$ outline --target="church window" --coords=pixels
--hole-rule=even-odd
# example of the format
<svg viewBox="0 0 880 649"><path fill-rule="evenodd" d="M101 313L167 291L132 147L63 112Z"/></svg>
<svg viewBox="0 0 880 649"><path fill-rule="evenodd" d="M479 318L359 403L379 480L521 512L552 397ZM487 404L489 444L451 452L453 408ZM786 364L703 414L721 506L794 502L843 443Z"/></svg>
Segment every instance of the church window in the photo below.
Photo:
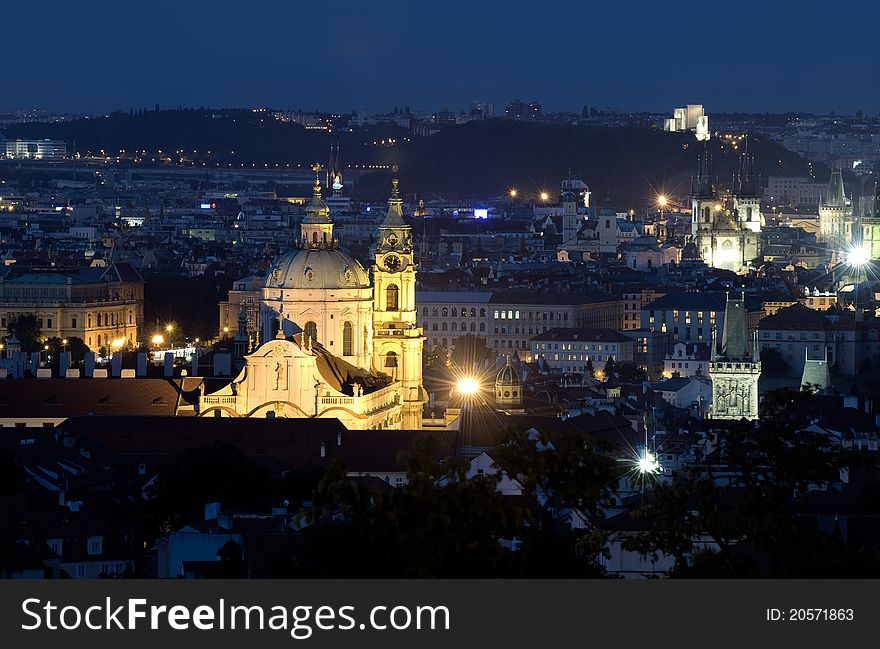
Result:
<svg viewBox="0 0 880 649"><path fill-rule="evenodd" d="M317 341L317 324L313 321L308 321L304 328L305 333L313 340Z"/></svg>
<svg viewBox="0 0 880 649"><path fill-rule="evenodd" d="M343 326L343 356L353 356L353 329L351 321L346 321Z"/></svg>
<svg viewBox="0 0 880 649"><path fill-rule="evenodd" d="M390 284L386 290L386 311L396 311L399 307L399 290L397 284Z"/></svg>
<svg viewBox="0 0 880 649"><path fill-rule="evenodd" d="M385 361L384 366L387 368L394 368L398 367L397 354L392 351L385 354Z"/></svg>

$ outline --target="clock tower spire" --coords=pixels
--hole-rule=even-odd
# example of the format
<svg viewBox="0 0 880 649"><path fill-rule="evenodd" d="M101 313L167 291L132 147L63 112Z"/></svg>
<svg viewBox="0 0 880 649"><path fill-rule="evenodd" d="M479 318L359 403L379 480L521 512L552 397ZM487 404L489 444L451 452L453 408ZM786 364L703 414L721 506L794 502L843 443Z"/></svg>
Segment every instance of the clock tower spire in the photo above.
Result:
<svg viewBox="0 0 880 649"><path fill-rule="evenodd" d="M400 197L396 174L399 168L395 165L387 214L379 226L373 271L374 288L373 331L374 366L402 384L404 429L421 429L422 409L426 396L422 383L422 351L424 344L424 334L417 324L417 314L415 301L416 269L411 226L403 218L403 201Z"/></svg>

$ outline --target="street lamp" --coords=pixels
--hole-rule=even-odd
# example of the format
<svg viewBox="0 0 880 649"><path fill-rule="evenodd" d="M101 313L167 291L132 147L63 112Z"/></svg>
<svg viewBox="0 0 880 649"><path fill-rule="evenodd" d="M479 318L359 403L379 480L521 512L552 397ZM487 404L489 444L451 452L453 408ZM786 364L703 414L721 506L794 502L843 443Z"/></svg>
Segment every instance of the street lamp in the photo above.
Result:
<svg viewBox="0 0 880 649"><path fill-rule="evenodd" d="M509 194L510 198L516 198L516 197L518 193L516 189L510 189Z"/></svg>
<svg viewBox="0 0 880 649"><path fill-rule="evenodd" d="M479 392L480 386L477 380L472 377L462 377L457 383L457 389L463 396L469 397Z"/></svg>
<svg viewBox="0 0 880 649"><path fill-rule="evenodd" d="M540 199L543 203L550 199L549 198L549 194L546 192L541 192L540 195Z"/></svg>

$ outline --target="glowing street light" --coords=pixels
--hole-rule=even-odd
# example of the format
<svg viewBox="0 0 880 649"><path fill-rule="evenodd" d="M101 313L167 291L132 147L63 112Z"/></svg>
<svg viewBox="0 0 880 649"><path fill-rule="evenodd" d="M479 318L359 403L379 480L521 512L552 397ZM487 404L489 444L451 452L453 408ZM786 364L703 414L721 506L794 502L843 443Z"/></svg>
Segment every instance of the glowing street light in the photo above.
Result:
<svg viewBox="0 0 880 649"><path fill-rule="evenodd" d="M646 449L645 448L636 461L636 468L639 473L643 475L653 475L662 472L662 468L655 454Z"/></svg>
<svg viewBox="0 0 880 649"><path fill-rule="evenodd" d="M659 207L664 208L668 205L668 200L666 196L661 194L657 198L657 203Z"/></svg>
<svg viewBox="0 0 880 649"><path fill-rule="evenodd" d="M540 195L540 199L543 203L550 199L549 198L549 194L546 192L541 192Z"/></svg>
<svg viewBox="0 0 880 649"><path fill-rule="evenodd" d="M472 377L464 377L459 380L457 384L457 390L462 394L466 396L471 396L477 393L480 388L478 381Z"/></svg>
<svg viewBox="0 0 880 649"><path fill-rule="evenodd" d="M851 265L857 267L865 266L870 260L870 252L866 246L857 246L850 250L847 255L847 262Z"/></svg>
<svg viewBox="0 0 880 649"><path fill-rule="evenodd" d="M509 192L509 196L512 198L516 198L516 197L518 193L516 189L511 189Z"/></svg>
<svg viewBox="0 0 880 649"><path fill-rule="evenodd" d="M152 338L152 343L158 345L160 345L164 343L164 338L165 337L160 334L155 334Z"/></svg>
<svg viewBox="0 0 880 649"><path fill-rule="evenodd" d="M223 332L225 333L229 333L229 328L228 326L224 326L223 328Z"/></svg>
<svg viewBox="0 0 880 649"><path fill-rule="evenodd" d="M112 339L111 346L113 349L120 349L123 345L125 342L125 338L117 338L113 340Z"/></svg>
<svg viewBox="0 0 880 649"><path fill-rule="evenodd" d="M165 328L168 333L173 332L174 328L173 324L169 323L170 324L167 324Z"/></svg>

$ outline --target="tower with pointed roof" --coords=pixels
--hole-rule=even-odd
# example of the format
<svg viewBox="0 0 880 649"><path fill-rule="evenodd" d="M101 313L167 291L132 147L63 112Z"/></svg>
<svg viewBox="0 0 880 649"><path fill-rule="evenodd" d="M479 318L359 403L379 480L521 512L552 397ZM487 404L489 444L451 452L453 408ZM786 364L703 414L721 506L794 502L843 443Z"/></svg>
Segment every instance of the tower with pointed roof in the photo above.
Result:
<svg viewBox="0 0 880 649"><path fill-rule="evenodd" d="M857 225L858 229L858 243L864 248L870 259L880 259L880 182L877 182L874 189L873 198Z"/></svg>
<svg viewBox="0 0 880 649"><path fill-rule="evenodd" d="M853 208L851 200L846 196L844 182L841 170L835 168L832 172L826 194L820 202L818 210L819 214L819 227L818 238L835 254L841 254L852 240L853 230Z"/></svg>
<svg viewBox="0 0 880 649"><path fill-rule="evenodd" d="M739 222L742 229L749 230L760 234L763 224L763 217L760 210L761 191L759 185L755 166L754 155L748 152L748 140L746 140L745 149L740 158L734 178L733 191Z"/></svg>
<svg viewBox="0 0 880 649"><path fill-rule="evenodd" d="M417 429L421 427L422 408L427 399L422 382L422 353L425 337L418 325L415 299L416 275L412 230L403 215L403 201L399 196L398 180L395 176L392 181L392 191L386 216L379 226L373 270L374 294L373 317L373 364L376 369L390 375L402 383L404 428Z"/></svg>
<svg viewBox="0 0 880 649"><path fill-rule="evenodd" d="M734 298L728 293L726 303L723 332L720 350L713 335L712 355L709 366L712 383L712 399L710 415L714 419L758 419L758 383L761 372L761 363L756 357L757 346L749 338L747 324L747 315L744 296Z"/></svg>
<svg viewBox="0 0 880 649"><path fill-rule="evenodd" d="M718 195L712 175L711 164L711 157L708 150L708 145L704 144L704 150L698 158L696 172L692 179L691 200L692 221L691 234L695 239L702 233L711 231L714 220L714 213L718 205Z"/></svg>
<svg viewBox="0 0 880 649"><path fill-rule="evenodd" d="M737 272L760 255L760 232L761 228L760 197L754 170L753 159L746 153L741 157L738 171L734 176L733 193L724 197L719 195L712 175L710 155L706 144L699 159L693 183L691 199L692 211L692 238L701 256L707 265Z"/></svg>
<svg viewBox="0 0 880 649"><path fill-rule="evenodd" d="M330 155L328 165L326 171L326 184L327 190L337 194L341 192L343 185L343 173L340 155L340 145L337 143L330 146Z"/></svg>

